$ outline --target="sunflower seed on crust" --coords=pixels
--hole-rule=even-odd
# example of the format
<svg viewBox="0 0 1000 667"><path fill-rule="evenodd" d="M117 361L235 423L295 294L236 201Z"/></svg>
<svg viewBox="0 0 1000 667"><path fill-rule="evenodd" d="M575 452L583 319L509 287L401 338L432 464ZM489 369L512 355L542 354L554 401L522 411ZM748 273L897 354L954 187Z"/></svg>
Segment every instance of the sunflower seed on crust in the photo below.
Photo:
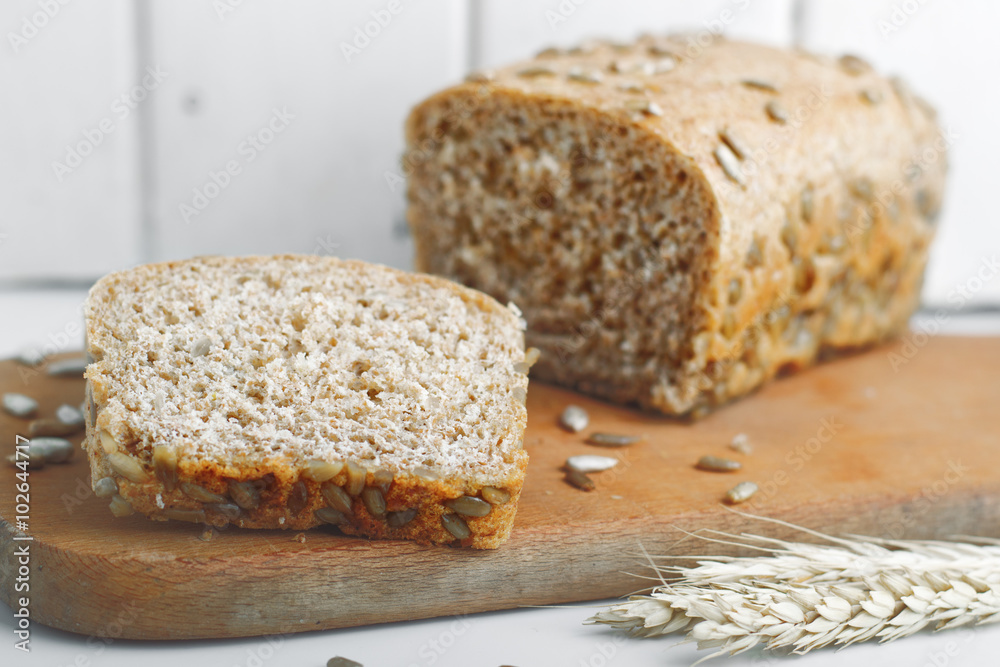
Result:
<svg viewBox="0 0 1000 667"><path fill-rule="evenodd" d="M410 508L404 510L388 512L386 521L388 526L396 528L404 526L414 519L417 513L417 508Z"/></svg>
<svg viewBox="0 0 1000 667"><path fill-rule="evenodd" d="M585 70L581 68L571 68L567 74L567 79L575 82L589 84L596 84L601 83L602 78L599 72Z"/></svg>
<svg viewBox="0 0 1000 667"><path fill-rule="evenodd" d="M286 505L289 512L293 517L298 516L305 508L308 503L308 490L305 484L302 480L297 480L290 488Z"/></svg>
<svg viewBox="0 0 1000 667"><path fill-rule="evenodd" d="M582 473L599 472L611 469L618 464L618 459L611 457L595 455L577 455L567 458L566 465L569 469L575 470Z"/></svg>
<svg viewBox="0 0 1000 667"><path fill-rule="evenodd" d="M717 472L733 472L742 469L742 463L733 460L715 456L703 456L698 461L695 467L701 470Z"/></svg>
<svg viewBox="0 0 1000 667"><path fill-rule="evenodd" d="M591 478L584 473L573 469L569 469L566 474L565 479L570 485L587 492L595 490L596 486Z"/></svg>
<svg viewBox="0 0 1000 667"><path fill-rule="evenodd" d="M758 487L754 482L748 481L744 481L731 488L726 494L726 501L730 504L738 504L748 500L758 491Z"/></svg>
<svg viewBox="0 0 1000 667"><path fill-rule="evenodd" d="M461 496L461 497L445 501L445 506L457 513L464 516L481 517L487 516L492 511L492 506L488 501L472 496Z"/></svg>
<svg viewBox="0 0 1000 667"><path fill-rule="evenodd" d="M861 98L866 102L874 106L880 104L884 98L882 93L880 90L873 88L867 88L862 90L860 94Z"/></svg>
<svg viewBox="0 0 1000 667"><path fill-rule="evenodd" d="M323 523L338 525L349 523L349 519L344 513L332 508L326 507L318 509L314 512L314 516Z"/></svg>
<svg viewBox="0 0 1000 667"><path fill-rule="evenodd" d="M384 495L388 493L394 479L394 473L388 470L380 469L373 473L373 481L372 486L379 488Z"/></svg>
<svg viewBox="0 0 1000 667"><path fill-rule="evenodd" d="M361 495L362 501L369 514L376 518L381 519L385 517L386 511L386 503L382 492L378 487L368 486L362 490Z"/></svg>
<svg viewBox="0 0 1000 667"><path fill-rule="evenodd" d="M725 127L719 133L720 138L733 152L739 159L745 159L750 156L751 152L749 147L739 134L729 127Z"/></svg>
<svg viewBox="0 0 1000 667"><path fill-rule="evenodd" d="M543 66L534 66L517 71L516 76L524 78L531 78L547 76L556 76L557 72L551 68Z"/></svg>
<svg viewBox="0 0 1000 667"><path fill-rule="evenodd" d="M163 516L171 520L194 523L205 523L206 517L204 510L196 509L170 509L162 511Z"/></svg>
<svg viewBox="0 0 1000 667"><path fill-rule="evenodd" d="M119 445L110 432L102 429L99 436L100 442L103 450L109 454L119 450Z"/></svg>
<svg viewBox="0 0 1000 667"><path fill-rule="evenodd" d="M138 460L122 452L113 452L107 455L108 464L114 472L134 483L139 484L144 484L150 482L150 477Z"/></svg>
<svg viewBox="0 0 1000 667"><path fill-rule="evenodd" d="M230 502L205 505L207 509L210 509L220 514L230 521L235 521L239 519L241 514L241 510L239 506Z"/></svg>
<svg viewBox="0 0 1000 667"><path fill-rule="evenodd" d="M311 460L307 462L306 467L302 474L306 478L319 483L326 482L341 472L344 466L342 462L336 461L332 462L317 460Z"/></svg>
<svg viewBox="0 0 1000 667"><path fill-rule="evenodd" d="M864 60L857 56L850 54L845 54L838 59L838 64L840 68L849 74L856 76L872 70L872 66Z"/></svg>
<svg viewBox="0 0 1000 667"><path fill-rule="evenodd" d="M2 394L2 406L4 411L13 416L25 418L30 417L38 411L38 403L33 399L23 394L11 392Z"/></svg>
<svg viewBox="0 0 1000 667"><path fill-rule="evenodd" d="M471 531L466 523L461 517L456 514L446 513L441 516L441 521L444 528L455 538L461 540L468 539L471 535Z"/></svg>
<svg viewBox="0 0 1000 667"><path fill-rule="evenodd" d="M717 146L713 153L716 160L727 176L733 181L741 186L745 186L746 180L737 156L729 146L724 143Z"/></svg>
<svg viewBox="0 0 1000 667"><path fill-rule="evenodd" d="M178 463L176 451L172 448L162 445L156 445L153 451L153 462L154 474L157 479L163 486L165 491L170 492L176 488L178 480L178 475L177 471Z"/></svg>
<svg viewBox="0 0 1000 667"><path fill-rule="evenodd" d="M641 113L648 116L663 116L663 109L653 101L646 99L630 99L625 101L625 108L630 111Z"/></svg>
<svg viewBox="0 0 1000 667"><path fill-rule="evenodd" d="M747 78L740 81L741 84L749 88L755 89L772 93L778 93L778 88L773 83L760 79Z"/></svg>
<svg viewBox="0 0 1000 667"><path fill-rule="evenodd" d="M586 410L581 407L574 405L568 405L561 414L559 420L560 425L566 430L572 433L577 433L584 430L589 425L589 416Z"/></svg>
<svg viewBox="0 0 1000 667"><path fill-rule="evenodd" d="M465 82L476 83L487 83L493 81L495 78L495 73L488 71L476 71L468 74L465 78Z"/></svg>
<svg viewBox="0 0 1000 667"><path fill-rule="evenodd" d="M510 501L511 496L508 491L489 486L481 488L481 494L484 500L493 505L503 505Z"/></svg>
<svg viewBox="0 0 1000 667"><path fill-rule="evenodd" d="M327 482L321 486L321 493L331 508L346 514L352 514L352 497L341 487L332 482Z"/></svg>
<svg viewBox="0 0 1000 667"><path fill-rule="evenodd" d="M182 492L189 497L200 502L211 503L225 503L229 500L226 497L213 492L197 484L190 482L181 482L180 487Z"/></svg>
<svg viewBox="0 0 1000 667"><path fill-rule="evenodd" d="M128 516L134 513L134 510L130 503L117 493L112 496L109 507L112 513L115 517L123 517Z"/></svg>
<svg viewBox="0 0 1000 667"><path fill-rule="evenodd" d="M229 493L234 502L241 508L247 510L256 509L260 503L260 493L256 486L250 481L240 481L232 480L228 482Z"/></svg>
<svg viewBox="0 0 1000 667"><path fill-rule="evenodd" d="M93 484L93 489L95 496L100 498L111 497L118 493L118 486L116 481L111 477L103 477Z"/></svg>
<svg viewBox="0 0 1000 667"><path fill-rule="evenodd" d="M360 494L364 487L367 475L367 470L359 464L354 462L348 462L346 465L347 477L347 481L344 488L350 496L356 496Z"/></svg>
<svg viewBox="0 0 1000 667"><path fill-rule="evenodd" d="M86 355L80 355L53 361L48 364L46 371L49 376L82 376L84 373L89 363Z"/></svg>
<svg viewBox="0 0 1000 667"><path fill-rule="evenodd" d="M780 124L786 124L790 117L786 109L781 103L774 99L768 101L765 107L765 111L770 119Z"/></svg>
<svg viewBox="0 0 1000 667"><path fill-rule="evenodd" d="M643 436L626 435L598 432L590 434L585 441L587 444L606 447L621 447L630 446L643 440Z"/></svg>

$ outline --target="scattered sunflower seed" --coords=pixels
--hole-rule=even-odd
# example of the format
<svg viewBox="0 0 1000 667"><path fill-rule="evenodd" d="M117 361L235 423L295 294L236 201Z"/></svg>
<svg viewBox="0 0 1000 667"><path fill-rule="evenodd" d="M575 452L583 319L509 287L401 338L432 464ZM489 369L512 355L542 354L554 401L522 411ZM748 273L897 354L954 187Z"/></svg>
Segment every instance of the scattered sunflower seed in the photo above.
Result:
<svg viewBox="0 0 1000 667"><path fill-rule="evenodd" d="M304 543L307 541L307 537L305 533L297 533L291 540L300 543Z"/></svg>
<svg viewBox="0 0 1000 667"><path fill-rule="evenodd" d="M714 156L722 169L731 180L742 186L746 184L746 180L738 159L733 150L727 144L723 143L715 147Z"/></svg>
<svg viewBox="0 0 1000 667"><path fill-rule="evenodd" d="M729 459L713 456L704 456L697 461L695 468L702 470L717 472L733 472L742 469L742 463Z"/></svg>
<svg viewBox="0 0 1000 667"><path fill-rule="evenodd" d="M547 76L554 76L558 73L554 69L543 66L533 66L521 70L517 72L517 76L524 78L531 78Z"/></svg>
<svg viewBox="0 0 1000 667"><path fill-rule="evenodd" d="M45 467L46 462L44 456L37 449L33 451L29 447L27 464L28 463L30 470L38 470ZM7 462L12 466L16 467L25 460L23 455L11 454L6 457Z"/></svg>
<svg viewBox="0 0 1000 667"><path fill-rule="evenodd" d="M744 481L731 488L726 494L726 501L730 504L738 504L748 500L758 491L758 487L754 482Z"/></svg>
<svg viewBox="0 0 1000 667"><path fill-rule="evenodd" d="M561 414L559 420L560 425L569 432L577 433L585 429L589 422L589 416L585 409L575 405L568 405Z"/></svg>
<svg viewBox="0 0 1000 667"><path fill-rule="evenodd" d="M2 397L2 406L5 412L17 417L27 418L36 413L38 409L38 405L37 401L23 394L10 392L12 393L4 393Z"/></svg>
<svg viewBox="0 0 1000 667"><path fill-rule="evenodd" d="M788 121L790 116L785 108L781 103L774 99L767 101L765 108L767 114L770 119L780 124L786 124Z"/></svg>
<svg viewBox="0 0 1000 667"><path fill-rule="evenodd" d="M85 422L84 414L81 409L68 404L61 404L56 411L56 419L63 423L72 425L83 426Z"/></svg>
<svg viewBox="0 0 1000 667"><path fill-rule="evenodd" d="M588 444L606 447L623 447L635 444L643 440L643 436L637 436L597 432L589 435L585 441Z"/></svg>
<svg viewBox="0 0 1000 667"><path fill-rule="evenodd" d="M43 457L46 463L63 463L72 458L74 451L74 447L72 443L65 439L57 437L34 437L29 442L29 454L36 452Z"/></svg>
<svg viewBox="0 0 1000 667"><path fill-rule="evenodd" d="M578 455L569 457L566 461L566 466L570 469L583 473L598 472L604 471L612 468L617 465L618 459L611 457L592 455Z"/></svg>
<svg viewBox="0 0 1000 667"><path fill-rule="evenodd" d="M754 79L743 79L740 83L747 87L773 93L777 93L778 91L777 87L773 84L767 81L758 79Z"/></svg>
<svg viewBox="0 0 1000 667"><path fill-rule="evenodd" d="M326 667L363 667L362 663L357 662L341 656L335 656L327 661Z"/></svg>
<svg viewBox="0 0 1000 667"><path fill-rule="evenodd" d="M206 542L210 541L214 538L215 534L214 528L206 526L198 538L201 541Z"/></svg>
<svg viewBox="0 0 1000 667"><path fill-rule="evenodd" d="M88 358L84 353L76 356L50 362L47 367L46 373L51 376L82 376L88 365Z"/></svg>
<svg viewBox="0 0 1000 667"><path fill-rule="evenodd" d="M566 472L565 480L571 485L581 490L589 492L595 490L596 486L591 478L584 473L573 469L571 469Z"/></svg>
<svg viewBox="0 0 1000 667"><path fill-rule="evenodd" d="M53 436L60 437L70 435L79 431L85 426L81 423L72 424L51 418L43 418L31 421L28 428L29 436L33 438L38 437Z"/></svg>
<svg viewBox="0 0 1000 667"><path fill-rule="evenodd" d="M737 433L732 439L729 446L732 450L739 452L746 455L750 454L752 451L752 446L750 445L748 436L744 433Z"/></svg>

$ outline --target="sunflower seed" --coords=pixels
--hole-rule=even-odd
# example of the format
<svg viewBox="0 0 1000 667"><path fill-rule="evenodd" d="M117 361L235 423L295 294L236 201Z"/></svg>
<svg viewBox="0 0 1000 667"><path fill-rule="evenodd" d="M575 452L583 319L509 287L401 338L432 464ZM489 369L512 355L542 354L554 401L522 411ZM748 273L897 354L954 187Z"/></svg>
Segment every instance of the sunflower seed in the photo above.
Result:
<svg viewBox="0 0 1000 667"><path fill-rule="evenodd" d="M211 348L212 342L208 336L202 336L193 343L189 353L193 357L198 357L203 356L208 353Z"/></svg>
<svg viewBox="0 0 1000 667"><path fill-rule="evenodd" d="M224 496L215 493L197 484L189 482L182 482L180 485L181 490L184 494L197 501L208 503L225 503L228 499Z"/></svg>
<svg viewBox="0 0 1000 667"><path fill-rule="evenodd" d="M758 487L754 482L744 481L731 488L726 494L726 501L730 504L738 504L748 500L758 491Z"/></svg>
<svg viewBox="0 0 1000 667"><path fill-rule="evenodd" d="M606 447L623 447L635 444L643 440L643 436L626 435L598 432L589 435L585 441L587 444Z"/></svg>
<svg viewBox="0 0 1000 667"><path fill-rule="evenodd" d="M308 503L308 489L303 481L298 480L290 488L286 505L292 517L298 516L305 508Z"/></svg>
<svg viewBox="0 0 1000 667"><path fill-rule="evenodd" d="M573 433L577 433L585 429L589 422L589 416L585 409L575 405L568 405L560 415L559 424L566 430Z"/></svg>
<svg viewBox="0 0 1000 667"><path fill-rule="evenodd" d="M38 409L38 403L33 399L25 395L18 393L4 393L2 397L2 408L9 414L13 416L25 418L32 416Z"/></svg>
<svg viewBox="0 0 1000 667"><path fill-rule="evenodd" d="M369 513L374 517L380 519L384 518L386 511L386 504L384 496L379 488L371 486L366 486L361 493L361 497L364 504Z"/></svg>
<svg viewBox="0 0 1000 667"><path fill-rule="evenodd" d="M109 465L114 472L134 483L139 484L144 484L150 481L150 478L137 459L121 452L111 452L107 457Z"/></svg>
<svg viewBox="0 0 1000 667"><path fill-rule="evenodd" d="M666 73L675 69L677 62L672 56L668 56L659 59L652 63L652 69L651 73L655 75Z"/></svg>
<svg viewBox="0 0 1000 667"><path fill-rule="evenodd" d="M541 355L540 349L533 347L529 347L526 351L524 361L528 366L529 368L535 365Z"/></svg>
<svg viewBox="0 0 1000 667"><path fill-rule="evenodd" d="M442 514L441 519L442 525L451 535L460 540L468 539L471 535L471 531L464 520L456 514Z"/></svg>
<svg viewBox="0 0 1000 667"><path fill-rule="evenodd" d="M373 481L372 486L379 488L384 495L388 493L394 478L394 474L390 470L380 469L373 474Z"/></svg>
<svg viewBox="0 0 1000 667"><path fill-rule="evenodd" d="M57 419L47 418L32 420L28 426L29 437L33 437L55 436L59 437L71 435L81 430L83 424L68 424Z"/></svg>
<svg viewBox="0 0 1000 667"><path fill-rule="evenodd" d="M872 88L868 88L861 91L860 96L866 102L874 106L880 104L884 98L882 93L880 90Z"/></svg>
<svg viewBox="0 0 1000 667"><path fill-rule="evenodd" d="M742 284L739 278L734 278L730 280L728 290L728 303L731 305L738 303L742 295Z"/></svg>
<svg viewBox="0 0 1000 667"><path fill-rule="evenodd" d="M206 542L211 541L215 537L216 533L215 529L212 527L206 526L198 538L201 541Z"/></svg>
<svg viewBox="0 0 1000 667"><path fill-rule="evenodd" d="M745 266L752 269L761 266L763 263L763 255L759 238L755 235L748 249L745 261Z"/></svg>
<svg viewBox="0 0 1000 667"><path fill-rule="evenodd" d="M88 365L88 360L87 356L82 354L77 356L71 357L50 362L47 367L46 373L51 376L82 376Z"/></svg>
<svg viewBox="0 0 1000 667"><path fill-rule="evenodd" d="M765 108L767 114L770 119L780 124L786 124L789 119L789 114L783 105L775 99L767 101Z"/></svg>
<svg viewBox="0 0 1000 667"><path fill-rule="evenodd" d="M571 68L567 74L567 79L571 81L588 84L596 84L601 83L602 79L600 72L584 70L581 68Z"/></svg>
<svg viewBox="0 0 1000 667"><path fill-rule="evenodd" d="M568 483L577 488L587 492L595 490L596 486L593 481L584 473L573 469L569 469L566 474L565 479Z"/></svg>
<svg viewBox="0 0 1000 667"><path fill-rule="evenodd" d="M647 47L647 51L650 55L657 56L666 56L672 58L676 58L676 53L668 47L657 44L651 44Z"/></svg>
<svg viewBox="0 0 1000 667"><path fill-rule="evenodd" d="M750 88L777 94L778 89L775 85L765 80L748 78L741 80L740 83L745 86Z"/></svg>
<svg viewBox="0 0 1000 667"><path fill-rule="evenodd" d="M874 197L872 181L866 177L859 177L850 181L849 186L850 191L856 196L862 199L870 200Z"/></svg>
<svg viewBox="0 0 1000 667"><path fill-rule="evenodd" d="M419 466L412 470L413 475L420 478L425 481L436 481L441 479L441 475L437 472L427 467Z"/></svg>
<svg viewBox="0 0 1000 667"><path fill-rule="evenodd" d="M535 57L538 58L551 58L563 55L563 50L559 48L555 47L548 47L538 52Z"/></svg>
<svg viewBox="0 0 1000 667"><path fill-rule="evenodd" d="M527 394L527 390L523 387L514 387L511 391L512 396L517 403L524 405L526 402Z"/></svg>
<svg viewBox="0 0 1000 667"><path fill-rule="evenodd" d="M106 430L102 430L100 433L100 440L103 450L108 454L118 451L119 447L118 443L111 434L111 433Z"/></svg>
<svg viewBox="0 0 1000 667"><path fill-rule="evenodd" d="M470 73L465 78L465 82L478 83L487 83L492 81L496 78L495 73L488 71L479 71Z"/></svg>
<svg viewBox="0 0 1000 667"><path fill-rule="evenodd" d="M517 77L528 78L532 78L548 76L554 76L558 73L554 69L543 66L533 66L521 70L516 73Z"/></svg>
<svg viewBox="0 0 1000 667"><path fill-rule="evenodd" d="M112 513L115 517L123 517L128 516L134 513L134 510L130 503L117 493L112 496L109 507Z"/></svg>
<svg viewBox="0 0 1000 667"><path fill-rule="evenodd" d="M31 470L38 470L44 468L46 463L45 458L39 450L33 450L29 447L27 457L27 464ZM6 457L7 462L11 465L17 467L26 461L24 455L12 454Z"/></svg>
<svg viewBox="0 0 1000 667"><path fill-rule="evenodd" d="M176 451L172 448L161 445L156 445L153 451L153 467L155 476L167 492L171 492L176 488L178 480L178 460Z"/></svg>
<svg viewBox="0 0 1000 667"><path fill-rule="evenodd" d="M625 101L625 108L630 111L637 112L650 116L662 116L663 112L662 108L654 102L646 99L630 99Z"/></svg>
<svg viewBox="0 0 1000 667"><path fill-rule="evenodd" d="M341 487L331 482L321 485L321 492L330 507L341 512L348 514L352 514L352 500L350 495Z"/></svg>
<svg viewBox="0 0 1000 667"><path fill-rule="evenodd" d="M345 489L349 495L356 496L360 494L364 487L367 475L366 469L359 464L352 462L346 463L347 475L347 482L345 485Z"/></svg>
<svg viewBox="0 0 1000 667"><path fill-rule="evenodd" d="M719 144L714 151L714 156L720 166L729 178L736 183L742 186L746 185L746 180L738 159L736 155L728 145L724 144Z"/></svg>
<svg viewBox="0 0 1000 667"><path fill-rule="evenodd" d="M625 92L634 93L641 93L646 90L645 85L634 82L625 81L617 84L617 88Z"/></svg>
<svg viewBox="0 0 1000 667"><path fill-rule="evenodd" d="M314 513L314 516L319 520L324 523L336 525L342 525L350 522L348 518L343 512L327 507L317 509Z"/></svg>
<svg viewBox="0 0 1000 667"><path fill-rule="evenodd" d="M583 473L598 472L604 471L612 468L618 464L618 459L611 457L592 455L578 455L569 457L566 461L566 466L570 469Z"/></svg>
<svg viewBox="0 0 1000 667"><path fill-rule="evenodd" d="M86 383L86 398L90 416L90 422L91 426L96 426L97 411L97 407L93 397L93 391L89 379Z"/></svg>
<svg viewBox="0 0 1000 667"><path fill-rule="evenodd" d="M729 459L713 456L703 456L698 461L695 467L701 470L719 472L733 472L742 469L742 463Z"/></svg>
<svg viewBox="0 0 1000 667"><path fill-rule="evenodd" d="M247 510L252 510L258 507L261 499L260 492L252 481L239 481L233 480L228 483L229 494L235 503L241 508Z"/></svg>
<svg viewBox="0 0 1000 667"><path fill-rule="evenodd" d="M862 59L854 55L849 54L845 54L838 59L839 66L846 72L854 76L870 71L872 66Z"/></svg>
<svg viewBox="0 0 1000 667"><path fill-rule="evenodd" d="M748 436L744 433L737 433L732 439L729 445L730 449L744 454L748 454L752 453L752 447L749 443Z"/></svg>
<svg viewBox="0 0 1000 667"><path fill-rule="evenodd" d="M530 366L524 362L517 362L513 364L513 369L515 373L526 375L530 372Z"/></svg>
<svg viewBox="0 0 1000 667"><path fill-rule="evenodd" d="M807 223L811 222L814 210L814 193L813 186L810 184L803 189L800 202L801 214L803 221Z"/></svg>
<svg viewBox="0 0 1000 667"><path fill-rule="evenodd" d="M750 156L751 150L738 134L731 128L727 127L719 132L719 137L733 152L739 159L745 159Z"/></svg>
<svg viewBox="0 0 1000 667"><path fill-rule="evenodd" d="M198 509L168 509L163 512L163 516L171 520L194 523L206 523L206 516L204 510Z"/></svg>
<svg viewBox="0 0 1000 667"><path fill-rule="evenodd" d="M110 497L118 493L118 487L117 483L113 477L104 477L96 481L93 486L93 489L95 496L101 498Z"/></svg>
<svg viewBox="0 0 1000 667"><path fill-rule="evenodd" d="M508 491L489 486L481 488L481 495L486 501L493 505L503 505L510 501L511 496Z"/></svg>
<svg viewBox="0 0 1000 667"><path fill-rule="evenodd" d="M210 509L220 514L230 521L235 521L239 519L241 514L241 510L239 506L233 503L225 502L206 505L206 509Z"/></svg>
<svg viewBox="0 0 1000 667"><path fill-rule="evenodd" d="M479 517L483 517L489 514L492 509L492 505L488 502L482 499L472 496L461 496L461 497L449 500L444 503L444 504L458 514L465 516Z"/></svg>
<svg viewBox="0 0 1000 667"><path fill-rule="evenodd" d="M335 656L327 661L326 667L363 667L363 664L341 656Z"/></svg>
<svg viewBox="0 0 1000 667"><path fill-rule="evenodd" d="M797 235L794 228L786 218L786 220L781 230L781 238L783 243L790 252L790 254L794 256L797 245Z"/></svg>
<svg viewBox="0 0 1000 667"><path fill-rule="evenodd" d="M312 481L319 483L326 482L341 472L344 466L343 462L335 461L331 462L313 459L307 462L306 469L302 472L303 476Z"/></svg>
<svg viewBox="0 0 1000 667"><path fill-rule="evenodd" d="M82 427L85 423L84 413L78 408L68 404L61 404L56 411L56 419L61 422Z"/></svg>
<svg viewBox="0 0 1000 667"><path fill-rule="evenodd" d="M388 512L387 517L387 525L396 528L404 526L414 519L417 513L417 509L415 508L406 509L398 511Z"/></svg>
<svg viewBox="0 0 1000 667"><path fill-rule="evenodd" d="M65 439L56 437L39 437L33 438L29 441L29 452L36 452L43 457L46 463L62 463L68 461L73 455L74 451L74 447L71 442Z"/></svg>

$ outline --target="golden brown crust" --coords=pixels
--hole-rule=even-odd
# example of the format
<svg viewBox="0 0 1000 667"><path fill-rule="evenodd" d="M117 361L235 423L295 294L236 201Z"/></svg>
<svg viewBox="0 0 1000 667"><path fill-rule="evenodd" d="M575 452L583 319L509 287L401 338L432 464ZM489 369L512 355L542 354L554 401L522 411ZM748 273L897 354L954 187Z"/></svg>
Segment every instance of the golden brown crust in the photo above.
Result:
<svg viewBox="0 0 1000 667"><path fill-rule="evenodd" d="M305 475L302 462L282 456L252 459L235 457L223 463L213 459L183 457L177 462L175 487L169 492L158 477L151 453L157 445L172 445L165 442L141 449L115 410L108 407L114 391L101 359L102 350L90 343L107 338L104 324L96 317L87 317L88 349L96 360L87 373L87 395L93 406L85 414L87 434L83 446L89 457L93 482L109 476L117 482L118 494L138 512L157 520L192 520L218 526L229 524L245 528L289 529L302 530L325 524L314 512L329 506L322 492L322 485ZM376 469L366 470L364 487L379 488L389 513L416 509L414 518L399 527L389 526L386 518L373 516L360 495L353 496L347 522L337 526L345 533L376 538L407 539L427 544L438 543L477 548L496 548L510 536L527 465L527 454L521 449L512 452L506 477L489 480L490 485L509 493L509 501L494 505L485 517L462 517L471 535L460 540L446 530L442 522L442 515L455 513L444 504L462 496L481 496L484 479L444 478L430 471L400 471L387 485L384 479L376 479ZM510 314L490 297L437 277L396 272L410 281L449 289L463 298L473 308ZM128 456L139 464L147 479L138 481L130 480L112 468L108 448ZM236 507L229 487L232 482L254 482L261 498L257 507ZM222 505L193 498L179 487L185 482L226 498ZM521 405L516 418L502 425L505 432L520 440L526 423L526 413ZM187 262L172 262L139 268L147 272L182 267ZM323 484L348 485L348 472L346 467ZM274 257L212 259L216 262L271 261ZM129 284L129 277L116 276L115 285ZM297 256L282 256L299 261L311 259ZM92 297L100 291L100 282L92 292Z"/></svg>
<svg viewBox="0 0 1000 667"><path fill-rule="evenodd" d="M833 59L721 39L694 50L684 36L642 39L630 48L605 43L570 51L548 50L533 60L506 67L435 95L415 108L407 123L410 219L416 240L417 266L461 281L503 299L515 294L529 324L528 343L544 351L536 375L617 401L632 402L670 414L695 414L744 394L780 372L802 368L830 354L872 344L901 332L917 305L927 253L943 191L947 145L928 106L898 82L881 77L857 58ZM704 236L693 262L674 263L664 275L685 271L695 274L695 287L672 300L692 328L668 350L627 353L637 344L629 329L655 337L662 312L634 309L634 322L604 317L599 295L578 309L571 298L556 309L538 297L530 265L506 274L503 267L519 260L509 247L490 255L497 240L443 243L480 211L503 211L498 196L473 164L448 157L475 139L481 127L500 135L503 120L520 115L528 121L504 137L507 153L478 150L491 174L508 161L533 170L561 160L568 173L552 177L555 202L526 224L515 215L480 216L480 234L533 235L517 253L559 254L562 250L555 241L590 218L609 226L634 222L623 215L620 223L560 181L581 187L571 151L561 151L556 139L537 145L537 138L568 136L575 124L590 124L619 145L630 142L648 166L670 161L683 170L690 192L684 195L677 221L703 225ZM639 211L633 244L662 253L672 239L644 221L656 211L634 200ZM616 192L626 192L633 165L609 164L603 174L588 173L590 180L605 178ZM594 274L595 262L558 266L562 276L590 275L608 291L613 282ZM591 324L596 333L571 346L577 331ZM643 296L656 286L644 284L627 297ZM658 184L665 191L677 186L677 181ZM649 139L659 148L637 147Z"/></svg>

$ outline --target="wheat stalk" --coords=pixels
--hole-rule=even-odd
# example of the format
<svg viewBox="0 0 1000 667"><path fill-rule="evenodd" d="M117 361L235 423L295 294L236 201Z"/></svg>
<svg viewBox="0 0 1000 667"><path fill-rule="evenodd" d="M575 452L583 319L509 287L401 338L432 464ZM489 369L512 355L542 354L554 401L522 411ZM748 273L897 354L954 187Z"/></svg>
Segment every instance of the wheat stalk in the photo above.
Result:
<svg viewBox="0 0 1000 667"><path fill-rule="evenodd" d="M686 631L685 642L696 642L700 649L719 649L698 662L726 654L734 655L761 644L767 649L786 648L799 654L830 645L847 645L876 638L885 643L931 627L938 630L1000 621L1000 542L972 537L975 542L905 541L852 536L844 540L800 529L833 543L826 545L792 542L746 534L710 540L763 551L763 555L748 557L705 557L694 567L658 566L650 560L662 583L648 595L637 595L597 613L587 623L607 624L635 636L651 637Z"/></svg>

